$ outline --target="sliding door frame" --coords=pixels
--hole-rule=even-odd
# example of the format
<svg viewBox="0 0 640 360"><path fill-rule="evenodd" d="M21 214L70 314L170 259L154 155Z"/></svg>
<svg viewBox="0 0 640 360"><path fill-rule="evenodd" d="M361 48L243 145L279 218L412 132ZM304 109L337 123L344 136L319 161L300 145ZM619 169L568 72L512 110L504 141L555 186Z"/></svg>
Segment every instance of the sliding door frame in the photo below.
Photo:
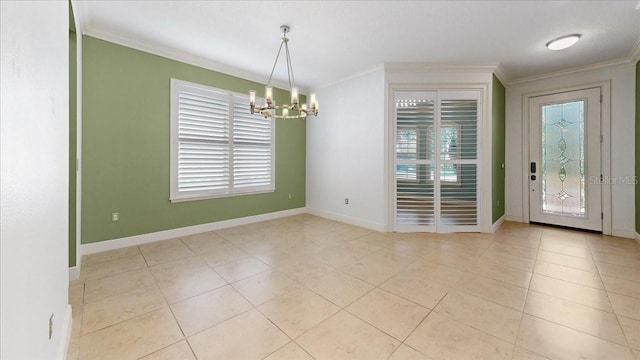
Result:
<svg viewBox="0 0 640 360"><path fill-rule="evenodd" d="M481 83L426 83L422 84L408 83L388 83L386 98L387 116L386 156L387 210L387 219L388 229L393 232L398 231L396 223L396 194L395 143L396 126L395 117L395 104L394 97L395 91L428 91L432 90L447 91L465 91L470 90L479 91L478 104L479 109L478 116L478 139L482 139L478 147L477 188L477 212L477 225L473 231L492 232L492 226L491 221L492 215L491 198L492 194L491 149L491 126L486 125L491 123L490 94L491 88L490 83L479 82ZM447 226L436 231L443 232L452 231Z"/></svg>

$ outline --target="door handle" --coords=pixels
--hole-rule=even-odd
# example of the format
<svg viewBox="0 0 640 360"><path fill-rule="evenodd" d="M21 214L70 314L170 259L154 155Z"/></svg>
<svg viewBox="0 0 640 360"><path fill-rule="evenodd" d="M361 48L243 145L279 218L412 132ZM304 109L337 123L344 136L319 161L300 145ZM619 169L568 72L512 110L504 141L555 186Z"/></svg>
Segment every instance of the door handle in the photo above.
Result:
<svg viewBox="0 0 640 360"><path fill-rule="evenodd" d="M530 172L533 174L537 173L536 172L536 164L535 162L531 162L530 165Z"/></svg>

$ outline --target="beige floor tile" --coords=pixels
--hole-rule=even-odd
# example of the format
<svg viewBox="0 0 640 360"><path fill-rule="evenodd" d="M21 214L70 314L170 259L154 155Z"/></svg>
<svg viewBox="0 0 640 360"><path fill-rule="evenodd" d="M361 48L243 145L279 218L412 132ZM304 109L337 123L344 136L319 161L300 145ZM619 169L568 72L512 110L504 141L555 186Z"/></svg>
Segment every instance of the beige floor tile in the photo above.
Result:
<svg viewBox="0 0 640 360"><path fill-rule="evenodd" d="M351 264L341 268L340 270L375 286L376 286L387 280L399 272L402 268L401 262L381 256L370 255L360 259ZM405 261L410 264L411 259L407 257Z"/></svg>
<svg viewBox="0 0 640 360"><path fill-rule="evenodd" d="M167 347L157 351L142 358L139 360L196 360L189 346L185 340L180 341Z"/></svg>
<svg viewBox="0 0 640 360"><path fill-rule="evenodd" d="M311 279L305 283L308 288L334 303L340 307L345 307L355 301L373 288L373 286L365 282L350 275L339 272L332 272L315 279Z"/></svg>
<svg viewBox="0 0 640 360"><path fill-rule="evenodd" d="M231 262L237 260L250 257L250 255L244 251L237 247L233 246L222 246L215 250L210 252L200 253L201 256L209 266L213 267Z"/></svg>
<svg viewBox="0 0 640 360"><path fill-rule="evenodd" d="M637 282L618 278L605 275L601 275L602 280L607 291L624 295L640 298L640 282Z"/></svg>
<svg viewBox="0 0 640 360"><path fill-rule="evenodd" d="M513 345L438 313L432 312L409 337L405 343L409 346L435 359L511 359Z"/></svg>
<svg viewBox="0 0 640 360"><path fill-rule="evenodd" d="M166 249L173 247L184 245L184 244L178 237L170 239L159 241L143 244L139 246L140 251L144 254L144 253L157 250Z"/></svg>
<svg viewBox="0 0 640 360"><path fill-rule="evenodd" d="M248 360L261 359L288 343L290 339L267 319L256 310L251 310L187 338L198 360L239 359Z"/></svg>
<svg viewBox="0 0 640 360"><path fill-rule="evenodd" d="M592 250L593 257L597 262L606 263L635 268L638 271L640 271L640 259L638 253L632 252L625 250L619 250L614 253L608 252L603 252L596 250Z"/></svg>
<svg viewBox="0 0 640 360"><path fill-rule="evenodd" d="M222 287L171 305L171 308L175 317L186 336L190 336L198 332L228 319L252 308L251 304L247 301L233 288L229 285Z"/></svg>
<svg viewBox="0 0 640 360"><path fill-rule="evenodd" d="M389 360L430 360L430 359L416 350L409 347L403 344L390 356Z"/></svg>
<svg viewBox="0 0 640 360"><path fill-rule="evenodd" d="M452 286L460 280L465 273L463 270L452 267L430 262L426 260L419 260L412 264L408 265L401 273L410 273L414 276L421 278L429 282L434 282L446 287Z"/></svg>
<svg viewBox="0 0 640 360"><path fill-rule="evenodd" d="M640 320L630 319L622 316L618 316L618 319L626 337L628 344L633 348L640 350Z"/></svg>
<svg viewBox="0 0 640 360"><path fill-rule="evenodd" d="M297 343L317 360L354 359L365 359L369 360L386 359L399 346L400 342L345 311L340 312L321 324L315 327L296 340Z"/></svg>
<svg viewBox="0 0 640 360"><path fill-rule="evenodd" d="M85 304L83 308L82 323L82 334L87 334L109 326L135 317L166 306L165 300L158 288L145 288L133 291L94 302Z"/></svg>
<svg viewBox="0 0 640 360"><path fill-rule="evenodd" d="M434 310L439 313L447 316L465 324L481 330L510 343L514 344L521 316L521 312L506 307L474 296L457 291L447 293L449 294L442 300Z"/></svg>
<svg viewBox="0 0 640 360"><path fill-rule="evenodd" d="M531 272L503 265L493 263L481 260L467 269L466 271L475 274L480 275L510 284L516 286L524 288L528 288L532 274Z"/></svg>
<svg viewBox="0 0 640 360"><path fill-rule="evenodd" d="M581 285L601 289L605 289L599 275L595 273L576 269L573 268L555 264L543 262L537 262L533 272L535 273Z"/></svg>
<svg viewBox="0 0 640 360"><path fill-rule="evenodd" d="M290 343L281 348L264 359L265 360L313 360L313 358L294 342L290 342Z"/></svg>
<svg viewBox="0 0 640 360"><path fill-rule="evenodd" d="M274 271L268 271L237 282L231 285L237 290L255 306L261 305L265 302L289 292L302 288L302 286L285 275Z"/></svg>
<svg viewBox="0 0 640 360"><path fill-rule="evenodd" d="M363 254L350 252L345 250L344 246L335 246L322 250L316 254L316 258L329 266L337 268L350 265L357 262L360 258L364 256Z"/></svg>
<svg viewBox="0 0 640 360"><path fill-rule="evenodd" d="M330 302L308 290L304 289L301 289L286 293L259 306L258 309L291 338L294 339L321 322L338 312L340 308Z"/></svg>
<svg viewBox="0 0 640 360"><path fill-rule="evenodd" d="M403 272L393 277L379 286L389 292L409 300L429 309L433 309L448 292L449 288L442 284L426 280L417 272Z"/></svg>
<svg viewBox="0 0 640 360"><path fill-rule="evenodd" d="M70 338L68 347L66 360L78 360L79 356L79 351L80 341L79 337L73 337L71 338Z"/></svg>
<svg viewBox="0 0 640 360"><path fill-rule="evenodd" d="M588 360L615 359L619 360L634 359L628 348L601 339L584 333L525 314L522 319L517 341L517 345L545 356L551 359L566 360L581 359Z"/></svg>
<svg viewBox="0 0 640 360"><path fill-rule="evenodd" d="M74 305L80 305L83 303L85 287L85 283L81 281L75 280L77 281L69 281L69 288L68 292L69 296L69 304L73 306Z"/></svg>
<svg viewBox="0 0 640 360"><path fill-rule="evenodd" d="M429 254L423 254L420 258L421 261L452 267L463 270L473 265L477 261L479 254L471 254L466 252L462 252L461 248L442 250L443 245L441 245L439 250L427 252Z"/></svg>
<svg viewBox="0 0 640 360"><path fill-rule="evenodd" d="M624 279L637 282L640 282L639 270L634 267L630 267L613 264L597 262L598 271L602 275L607 275L613 277Z"/></svg>
<svg viewBox="0 0 640 360"><path fill-rule="evenodd" d="M85 283L84 303L88 303L101 300L105 298L125 293L138 289L151 287L155 287L155 281L151 273L148 268L143 268L107 277L96 279L88 279Z"/></svg>
<svg viewBox="0 0 640 360"><path fill-rule="evenodd" d="M403 341L417 326L427 315L430 310L385 291L379 289L375 289L346 308L347 311L372 325L397 339Z"/></svg>
<svg viewBox="0 0 640 360"><path fill-rule="evenodd" d="M613 311L606 292L603 290L587 287L569 282L540 275L534 274L531 282L530 289L542 293L578 303L598 309L611 312Z"/></svg>
<svg viewBox="0 0 640 360"><path fill-rule="evenodd" d="M154 248L147 250L141 250L146 261L149 266L151 266L166 262L173 261L184 258L197 256L189 247L181 243L175 246L167 247L162 247Z"/></svg>
<svg viewBox="0 0 640 360"><path fill-rule="evenodd" d="M485 255L494 254L499 256L502 255L508 255L526 258L532 259L536 260L538 250L537 248L525 247L511 245L507 245L500 243L494 243L482 254Z"/></svg>
<svg viewBox="0 0 640 360"><path fill-rule="evenodd" d="M509 267L521 270L528 272L532 272L535 265L536 260L531 258L516 256L508 254L490 253L486 253L477 259L482 261L496 264L505 267Z"/></svg>
<svg viewBox="0 0 640 360"><path fill-rule="evenodd" d="M165 307L157 310L83 336L80 339L80 360L106 360L117 359L121 360L136 359L166 347L182 339L182 334L168 307Z"/></svg>
<svg viewBox="0 0 640 360"><path fill-rule="evenodd" d="M94 264L87 264L83 266L82 271L86 280L95 279L103 277L110 276L134 270L144 268L147 266L146 262L141 254L129 257L119 258L120 259L106 261Z"/></svg>
<svg viewBox="0 0 640 360"><path fill-rule="evenodd" d="M224 239L214 232L207 232L203 233L187 236L179 238L184 243L196 254L202 254L216 251L221 248L232 246L231 243Z"/></svg>
<svg viewBox="0 0 640 360"><path fill-rule="evenodd" d="M196 256L198 257L190 257L164 263L149 267L156 281L162 281L179 278L192 273L201 271L205 269L211 269L206 263L202 257Z"/></svg>
<svg viewBox="0 0 640 360"><path fill-rule="evenodd" d="M527 302L525 306L525 313L562 325L575 329L600 338L626 346L626 341L615 314L597 309L559 298L534 291L530 291L527 298Z"/></svg>
<svg viewBox="0 0 640 360"><path fill-rule="evenodd" d="M226 281L210 268L207 267L200 270L186 273L176 277L169 277L165 279L158 279L157 282L168 303L174 303L206 292L227 285Z"/></svg>
<svg viewBox="0 0 640 360"><path fill-rule="evenodd" d="M141 254L137 246L132 246L124 248L112 250L86 255L83 260L83 266L89 265L93 265L107 261L111 261L123 258L132 257Z"/></svg>
<svg viewBox="0 0 640 360"><path fill-rule="evenodd" d="M614 293L609 293L609 298L613 306L615 313L633 319L640 320L640 298L631 297Z"/></svg>
<svg viewBox="0 0 640 360"><path fill-rule="evenodd" d="M333 271L333 268L320 262L315 261L311 258L299 258L299 262L277 268L278 271L283 273L295 280L304 285L315 279L323 276Z"/></svg>
<svg viewBox="0 0 640 360"><path fill-rule="evenodd" d="M246 258L240 259L214 267L214 270L227 281L230 283L238 281L260 273L266 272L272 268L260 260L253 257Z"/></svg>
<svg viewBox="0 0 640 360"><path fill-rule="evenodd" d="M632 352L636 360L640 360L640 350L632 349Z"/></svg>
<svg viewBox="0 0 640 360"><path fill-rule="evenodd" d="M516 346L514 350L512 360L550 360L547 358L542 356L522 348Z"/></svg>
<svg viewBox="0 0 640 360"><path fill-rule="evenodd" d="M537 261L539 261L561 265L584 271L596 272L598 271L596 267L594 262L590 259L585 259L556 253L542 250L538 254Z"/></svg>
<svg viewBox="0 0 640 360"><path fill-rule="evenodd" d="M484 277L471 274L465 274L461 280L456 284L455 288L466 293L503 305L518 311L522 311L528 290L499 281Z"/></svg>

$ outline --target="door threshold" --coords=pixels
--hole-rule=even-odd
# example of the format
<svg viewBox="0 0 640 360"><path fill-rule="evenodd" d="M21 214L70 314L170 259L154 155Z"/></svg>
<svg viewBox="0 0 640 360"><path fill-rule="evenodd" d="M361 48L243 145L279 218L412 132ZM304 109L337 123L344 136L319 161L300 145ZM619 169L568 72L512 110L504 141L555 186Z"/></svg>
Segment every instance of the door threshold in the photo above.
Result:
<svg viewBox="0 0 640 360"><path fill-rule="evenodd" d="M596 234L603 234L603 232L602 231L586 229L572 227L560 225L543 223L539 222L530 222L532 221L528 222L533 225L536 225L550 227L569 230L584 232Z"/></svg>

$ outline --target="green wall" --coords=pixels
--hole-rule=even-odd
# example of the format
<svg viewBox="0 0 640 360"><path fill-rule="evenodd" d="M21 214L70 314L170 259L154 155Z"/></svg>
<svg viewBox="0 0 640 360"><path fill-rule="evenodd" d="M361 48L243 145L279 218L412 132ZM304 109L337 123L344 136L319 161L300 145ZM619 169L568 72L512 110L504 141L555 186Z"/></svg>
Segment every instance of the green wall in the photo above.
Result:
<svg viewBox="0 0 640 360"><path fill-rule="evenodd" d="M76 35L73 14L70 3L69 5L69 99L69 201L68 206L69 210L68 227L68 237L69 267L76 266L76 142L76 126L77 122L76 115L77 80L76 71Z"/></svg>
<svg viewBox="0 0 640 360"><path fill-rule="evenodd" d="M505 100L505 87L495 75L493 76L492 97L492 222L494 223L505 214L505 170L502 166L505 162L505 109L506 105Z"/></svg>
<svg viewBox="0 0 640 360"><path fill-rule="evenodd" d="M89 243L289 209L305 206L305 150L306 124L304 120L276 120L276 192L271 193L175 203L169 202L170 176L170 79L174 78L243 93L252 89L261 90L263 85L118 45L84 35L83 40L83 89L82 242ZM277 102L288 103L288 92L278 89L274 93ZM111 222L111 212L120 212L119 222Z"/></svg>
<svg viewBox="0 0 640 360"><path fill-rule="evenodd" d="M640 158L640 60L636 64L636 140L636 179L640 179ZM640 233L640 184L636 184L636 233Z"/></svg>

